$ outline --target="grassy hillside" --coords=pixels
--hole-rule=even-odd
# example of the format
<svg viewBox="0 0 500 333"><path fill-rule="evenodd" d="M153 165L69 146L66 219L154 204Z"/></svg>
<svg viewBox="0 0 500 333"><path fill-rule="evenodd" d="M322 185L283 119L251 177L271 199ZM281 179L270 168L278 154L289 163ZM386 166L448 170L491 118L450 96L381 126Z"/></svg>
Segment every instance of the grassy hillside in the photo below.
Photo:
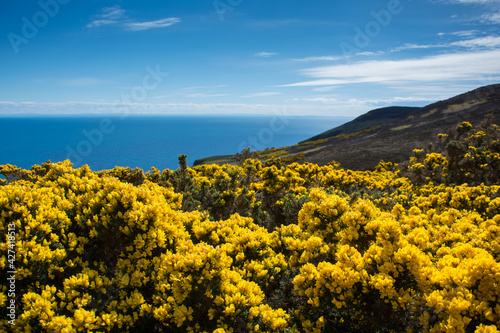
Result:
<svg viewBox="0 0 500 333"><path fill-rule="evenodd" d="M396 162L406 161L412 154L414 147L425 147L432 142L436 143L435 139L438 133L445 133L465 120L476 126L489 114L493 114L495 123L500 121L500 84L483 87L461 95L420 108L411 108L397 107L378 109L361 116L348 123L314 137L297 145L259 152L262 160L271 162L281 157L283 163L300 162L310 162L322 165L335 161L347 168L357 170L373 169L382 160ZM220 163L235 163L235 159L229 155L219 159ZM196 165L203 164L206 160L198 160Z"/></svg>
<svg viewBox="0 0 500 333"><path fill-rule="evenodd" d="M382 108L370 111L345 124L315 136L302 142L321 140L320 139L330 138L360 132L367 129L373 129L404 118L414 111L421 109L414 107L390 107Z"/></svg>

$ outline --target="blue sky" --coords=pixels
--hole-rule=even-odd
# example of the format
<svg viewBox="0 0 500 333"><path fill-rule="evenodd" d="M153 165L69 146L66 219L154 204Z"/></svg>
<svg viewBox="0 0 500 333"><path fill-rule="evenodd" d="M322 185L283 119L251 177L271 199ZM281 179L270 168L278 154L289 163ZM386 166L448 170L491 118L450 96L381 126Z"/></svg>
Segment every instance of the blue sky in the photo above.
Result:
<svg viewBox="0 0 500 333"><path fill-rule="evenodd" d="M1 38L0 47L0 114L25 113L118 113L128 111L135 113L240 114L286 113L292 115L356 116L374 108L392 105L422 106L481 86L500 82L500 0L330 0L302 1L292 0L126 1L95 1L57 0L25 1L3 0L0 5Z"/></svg>

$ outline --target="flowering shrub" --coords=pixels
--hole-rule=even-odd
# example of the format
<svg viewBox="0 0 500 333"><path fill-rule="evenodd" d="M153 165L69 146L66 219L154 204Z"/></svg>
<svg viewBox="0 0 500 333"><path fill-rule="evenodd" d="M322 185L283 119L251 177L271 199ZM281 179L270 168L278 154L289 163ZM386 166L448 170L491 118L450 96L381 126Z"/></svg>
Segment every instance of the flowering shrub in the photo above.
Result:
<svg viewBox="0 0 500 333"><path fill-rule="evenodd" d="M414 150L414 155L407 166L403 167L404 174L415 182L423 183L430 180L439 182L460 184L464 183L475 184L497 184L500 177L500 128L492 122L493 117L490 115L485 118L477 129L468 122L464 122L453 129L447 134L439 134L438 145L428 155L421 149Z"/></svg>
<svg viewBox="0 0 500 333"><path fill-rule="evenodd" d="M266 165L256 160L242 161L241 166L204 165L190 168L182 161L178 170L144 172L138 169L119 168L95 173L86 166L74 170L69 162L48 163L25 170L10 165L0 166L0 172L5 178L0 185L0 331L13 332L377 332L387 331L440 332L497 332L500 324L500 186L489 165L481 167L488 182L457 183L456 162L475 149L468 148L452 155L417 150L404 169L384 161L373 171L344 170L334 163L324 166L312 164ZM477 151L486 152L481 143L494 147L496 143L463 123L458 131ZM8 279L12 268L16 270L14 294ZM11 320L7 306L15 303L15 320ZM496 163L493 155L485 159L479 163ZM471 166L462 165L464 178ZM14 250L15 260L7 255Z"/></svg>

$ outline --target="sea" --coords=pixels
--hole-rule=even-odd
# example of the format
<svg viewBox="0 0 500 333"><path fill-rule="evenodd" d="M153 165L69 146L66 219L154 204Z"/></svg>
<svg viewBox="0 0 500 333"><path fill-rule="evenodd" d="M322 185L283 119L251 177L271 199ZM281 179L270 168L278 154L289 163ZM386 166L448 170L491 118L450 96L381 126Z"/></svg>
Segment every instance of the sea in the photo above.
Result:
<svg viewBox="0 0 500 333"><path fill-rule="evenodd" d="M119 166L134 168L138 167L146 171L154 167L161 170L168 169L175 170L178 166L178 156L185 153L188 157L188 164L192 165L195 160L212 156L234 154L249 146L253 151L292 145L345 123L353 119L345 117L330 117L267 115L206 115L132 116L122 117L115 115L91 116L0 116L0 165L11 164L26 169L47 161L56 162L70 159L76 168L86 164L94 171L110 169Z"/></svg>

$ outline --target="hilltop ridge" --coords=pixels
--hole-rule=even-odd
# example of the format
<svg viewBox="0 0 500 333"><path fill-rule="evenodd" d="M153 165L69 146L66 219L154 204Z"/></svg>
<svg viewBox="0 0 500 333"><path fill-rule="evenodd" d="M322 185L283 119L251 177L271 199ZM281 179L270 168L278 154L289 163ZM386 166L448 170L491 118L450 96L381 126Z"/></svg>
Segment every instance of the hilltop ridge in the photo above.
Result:
<svg viewBox="0 0 500 333"><path fill-rule="evenodd" d="M347 123L317 135L299 143L291 146L266 150L258 152L262 160L281 159L283 163L300 162L308 162L324 165L334 161L339 162L343 167L355 170L373 169L382 160L398 163L407 160L415 147L420 147L424 148L434 141L439 133L446 133L452 128L464 121L468 121L473 125L477 125L489 114L493 114L493 121L498 123L500 119L500 83L481 87L445 100L439 101L421 108L396 106L377 109L370 111ZM234 155L211 157L195 161L194 165L213 163L222 164L226 163L235 164L236 160Z"/></svg>
<svg viewBox="0 0 500 333"><path fill-rule="evenodd" d="M337 136L340 135L354 133L368 128L372 128L386 124L403 118L412 112L422 108L416 107L412 107L392 106L372 110L342 125L329 130L303 141L298 143L302 143L310 141L314 141Z"/></svg>

